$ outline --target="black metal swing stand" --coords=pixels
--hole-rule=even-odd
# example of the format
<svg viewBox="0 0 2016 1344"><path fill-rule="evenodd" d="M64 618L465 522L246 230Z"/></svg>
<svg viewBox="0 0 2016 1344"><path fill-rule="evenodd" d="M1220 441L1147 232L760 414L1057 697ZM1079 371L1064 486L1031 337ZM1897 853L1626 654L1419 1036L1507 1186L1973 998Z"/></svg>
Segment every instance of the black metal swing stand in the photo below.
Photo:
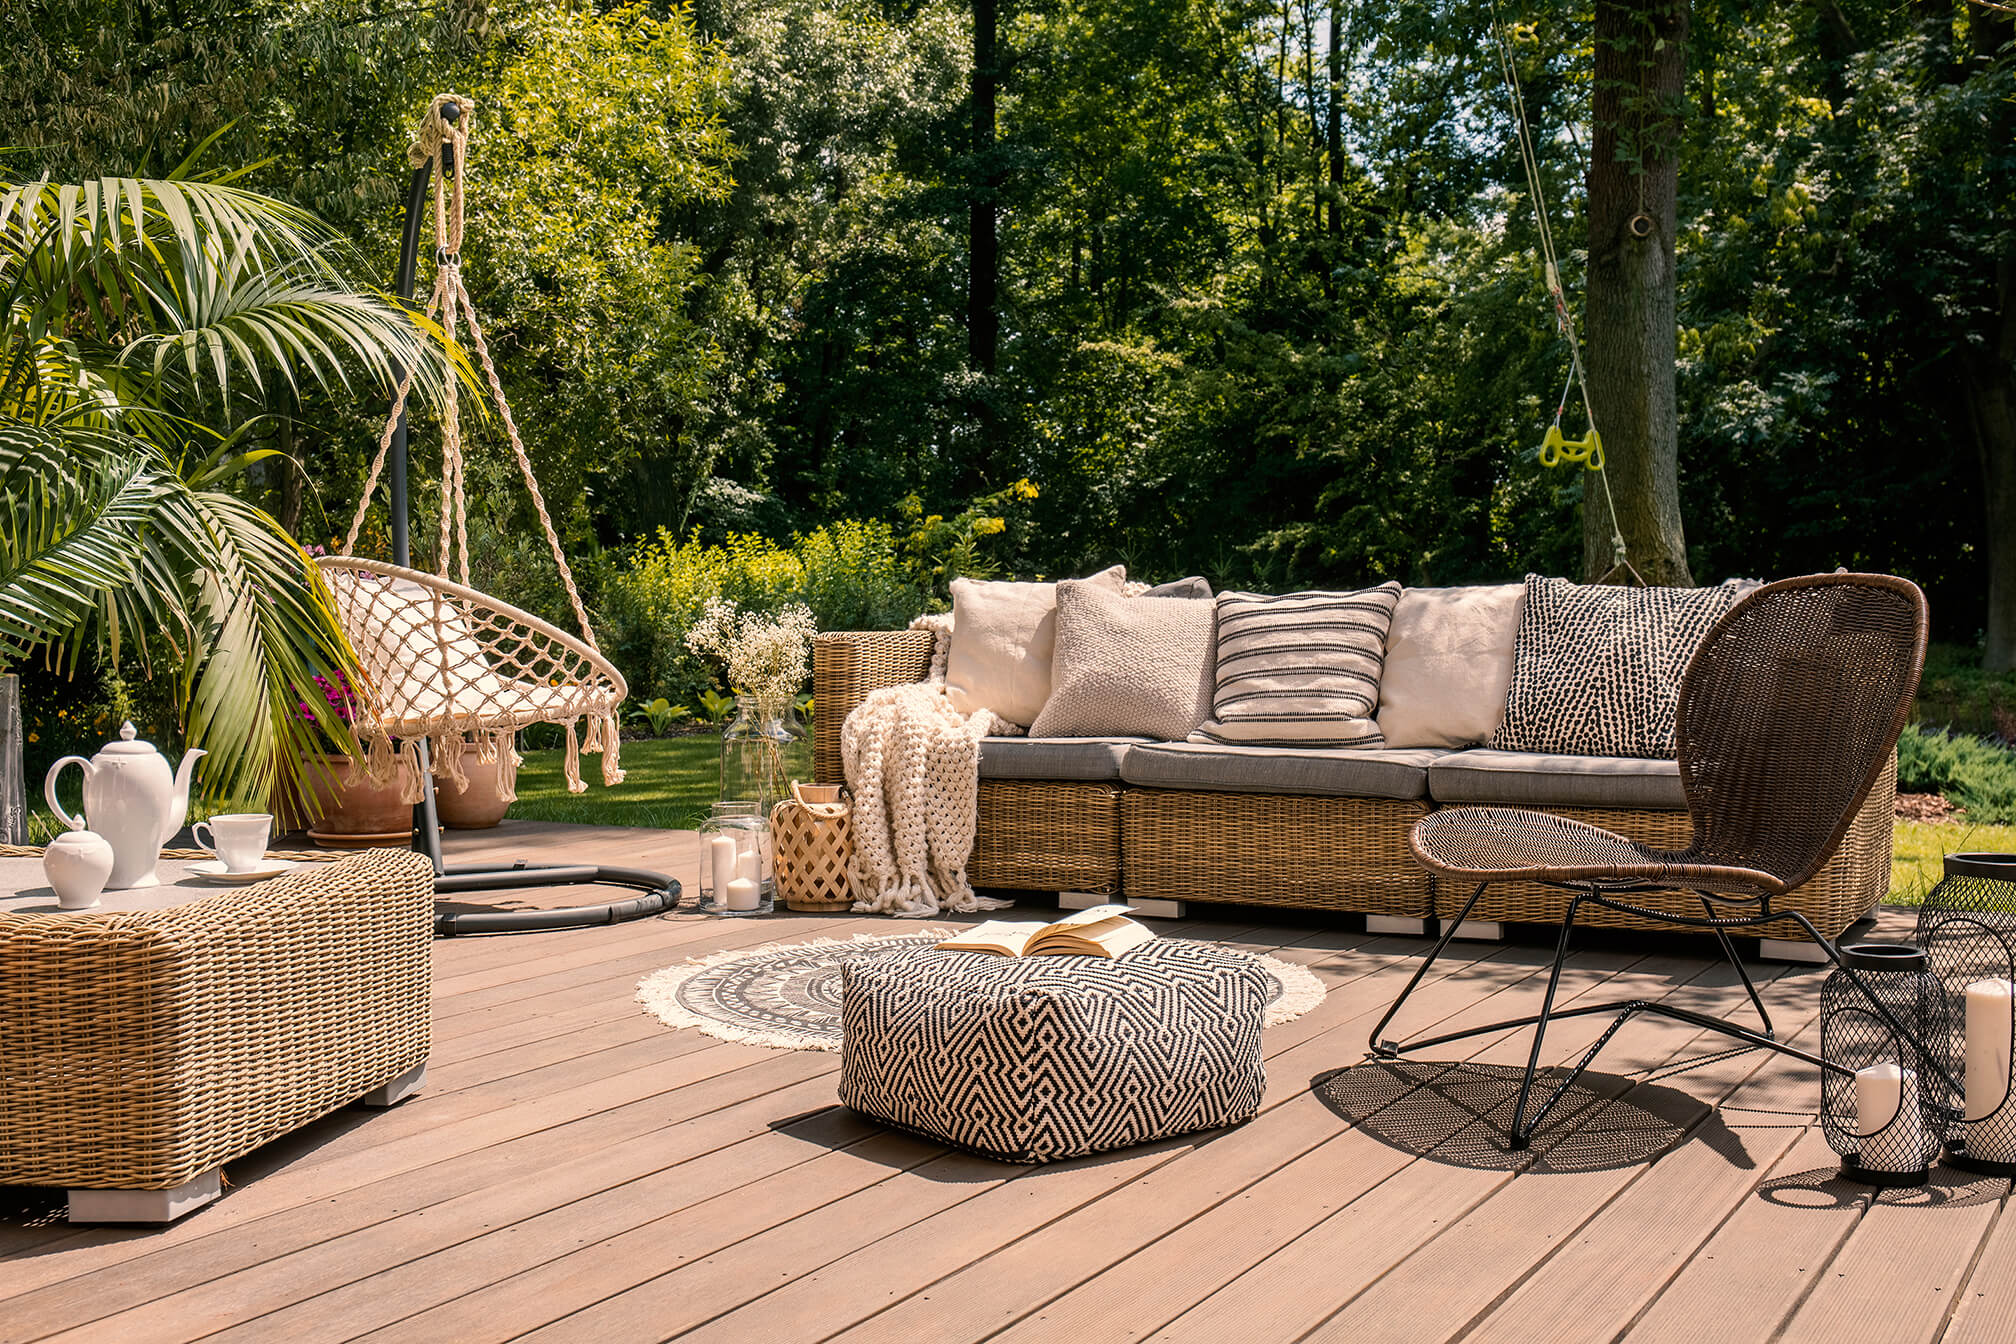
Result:
<svg viewBox="0 0 2016 1344"><path fill-rule="evenodd" d="M1783 920L1796 923L1877 1012L1899 1041L1908 1041L1926 1067L1957 1094L1957 1083L1914 1031L1902 1023L1835 946L1800 911L1771 909L1769 896L1756 900L1721 897L1722 902L1760 907L1751 913L1719 916L1709 898L1699 893L1706 915L1695 917L1650 910L1615 898L1624 891L1654 889L1641 887L1609 888L1551 883L1570 892L1539 1013L1413 1040L1397 1041L1384 1037L1387 1028L1449 944L1490 883L1479 883L1402 991L1368 1035L1369 1053L1382 1060L1482 1035L1532 1027L1534 1037L1506 1139L1509 1151L1525 1151L1553 1108L1625 1024L1640 1015L1663 1017L1732 1038L1748 1047L1773 1050L1828 1072L1853 1077L1853 1071L1779 1039L1763 998L1730 939L1729 930L1751 930ZM1579 911L1588 904L1685 928L1714 932L1760 1020L1756 1028L1655 1000L1627 999L1556 1009L1555 1000ZM1548 1024L1561 1019L1616 1014L1614 1019L1528 1116L1539 1074ZM1885 1174L1872 1172L1855 1177L1873 1184L1890 1183Z"/></svg>
<svg viewBox="0 0 2016 1344"><path fill-rule="evenodd" d="M435 936L547 931L612 924L659 914L678 906L682 884L665 874L640 869L589 864L536 864L523 861L447 865L443 860L433 778L426 743L415 740L402 746L414 752L423 795L413 811L413 849L427 856L434 868L436 896L580 886L629 888L640 894L614 902L547 909L507 910L437 910L434 923ZM410 568L407 415L402 405L390 444L388 465L392 563ZM414 297L420 235L432 174L431 160L414 170L410 184L397 277L397 293L404 302ZM444 172L455 172L452 144L442 146ZM455 103L444 103L440 115L452 122L461 115Z"/></svg>

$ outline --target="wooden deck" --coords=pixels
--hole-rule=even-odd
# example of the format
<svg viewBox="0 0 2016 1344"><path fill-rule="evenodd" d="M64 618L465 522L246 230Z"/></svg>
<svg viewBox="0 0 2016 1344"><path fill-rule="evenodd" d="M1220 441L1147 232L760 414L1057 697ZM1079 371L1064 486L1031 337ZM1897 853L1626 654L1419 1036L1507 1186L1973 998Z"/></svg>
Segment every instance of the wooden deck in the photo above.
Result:
<svg viewBox="0 0 2016 1344"><path fill-rule="evenodd" d="M1577 1109L1515 1163L1496 1144L1523 1038L1473 1039L1409 1070L1365 1066L1312 1091L1311 1080L1362 1061L1367 1032L1427 944L1365 935L1316 918L1190 920L1165 931L1269 952L1312 967L1330 991L1321 1008L1266 1035L1270 1086L1263 1113L1241 1128L1038 1169L1006 1166L885 1131L834 1106L835 1055L767 1051L662 1028L631 1001L641 975L692 955L804 935L846 935L894 923L838 915L730 923L686 916L574 932L438 942L434 1047L427 1090L392 1112L343 1111L232 1166L226 1198L165 1231L69 1229L52 1193L12 1191L0 1222L0 1338L9 1341L632 1341L1181 1341L1677 1341L1984 1344L2016 1338L2016 1223L2007 1183L1940 1170L1929 1189L1878 1194L1840 1181L1813 1119L1813 1073L1776 1055L1737 1054L1670 1021L1639 1019L1617 1036ZM1416 997L1409 1025L1455 1027L1537 1008L1544 950L1461 944ZM1562 994L1642 997L1733 1010L1741 997L1725 967L1653 945L1578 954ZM511 851L691 870L692 840L675 834L520 824L454 845L460 855ZM1814 1040L1820 973L1765 967L1782 1028ZM1574 1018L1549 1037L1549 1055L1563 1060L1593 1040L1600 1022Z"/></svg>

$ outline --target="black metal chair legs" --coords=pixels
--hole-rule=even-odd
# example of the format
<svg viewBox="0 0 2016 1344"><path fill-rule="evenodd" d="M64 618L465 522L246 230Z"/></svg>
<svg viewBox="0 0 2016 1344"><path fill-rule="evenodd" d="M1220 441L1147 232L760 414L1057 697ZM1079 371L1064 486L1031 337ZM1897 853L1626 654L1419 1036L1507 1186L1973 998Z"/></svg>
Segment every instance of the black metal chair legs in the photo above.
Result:
<svg viewBox="0 0 2016 1344"><path fill-rule="evenodd" d="M1795 911L1760 910L1753 914L1717 917L1707 897L1701 898L1709 916L1700 919L1649 911L1614 900L1593 888L1575 889L1562 923L1539 1012L1413 1040L1397 1041L1385 1037L1386 1030L1434 965L1479 901L1488 883L1479 885L1453 920L1446 921L1442 935L1368 1037L1369 1053L1383 1060L1469 1038L1532 1027L1533 1039L1507 1138L1511 1151L1526 1149L1550 1112L1626 1023L1639 1015L1659 1016L1732 1038L1749 1047L1773 1050L1819 1068L1847 1072L1808 1051L1779 1040L1761 995L1729 936L1729 929L1752 928L1787 919L1799 925L1877 1010L1900 1039L1911 1040L1928 1068L1943 1074L1945 1068L1888 1009L1805 916ZM1681 928L1712 929L1761 1021L1759 1029L1655 1000L1631 999L1557 1008L1556 1001L1578 914L1587 903L1670 921ZM1608 1014L1616 1017L1536 1107L1532 1105L1549 1023L1562 1019Z"/></svg>

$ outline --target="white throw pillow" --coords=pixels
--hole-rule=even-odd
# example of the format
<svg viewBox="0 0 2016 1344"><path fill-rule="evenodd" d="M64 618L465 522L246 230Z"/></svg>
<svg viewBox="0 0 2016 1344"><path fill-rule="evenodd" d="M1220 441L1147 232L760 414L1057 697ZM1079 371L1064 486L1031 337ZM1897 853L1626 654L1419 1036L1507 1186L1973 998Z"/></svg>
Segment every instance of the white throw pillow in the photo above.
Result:
<svg viewBox="0 0 2016 1344"><path fill-rule="evenodd" d="M1026 726L1035 722L1050 694L1056 629L1056 585L1052 583L1003 582L956 579L952 585L954 623L946 666L947 692L954 708L967 716L985 708L1014 724ZM1124 566L1116 566L1083 580L1119 594L1126 582Z"/></svg>
<svg viewBox="0 0 2016 1344"><path fill-rule="evenodd" d="M1213 681L1214 602L1186 596L1125 596L1096 583L1066 581L1058 585L1052 694L1031 727L1030 736L1067 738L1132 736L1180 742L1210 714Z"/></svg>
<svg viewBox="0 0 2016 1344"><path fill-rule="evenodd" d="M1465 747L1489 742L1502 721L1507 689L1512 676L1515 644L1525 597L1524 583L1485 586L1403 589L1387 639L1377 721L1388 748Z"/></svg>

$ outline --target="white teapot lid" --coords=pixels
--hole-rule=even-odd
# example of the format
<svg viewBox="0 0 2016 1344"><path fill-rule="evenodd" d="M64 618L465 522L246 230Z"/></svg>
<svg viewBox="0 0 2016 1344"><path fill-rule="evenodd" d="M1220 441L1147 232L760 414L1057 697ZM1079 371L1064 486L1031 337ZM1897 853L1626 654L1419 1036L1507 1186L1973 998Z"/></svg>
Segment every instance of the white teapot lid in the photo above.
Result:
<svg viewBox="0 0 2016 1344"><path fill-rule="evenodd" d="M123 723L119 731L119 741L109 742L100 750L99 755L121 756L150 755L159 754L153 744L143 740L136 740L137 731L130 720Z"/></svg>

